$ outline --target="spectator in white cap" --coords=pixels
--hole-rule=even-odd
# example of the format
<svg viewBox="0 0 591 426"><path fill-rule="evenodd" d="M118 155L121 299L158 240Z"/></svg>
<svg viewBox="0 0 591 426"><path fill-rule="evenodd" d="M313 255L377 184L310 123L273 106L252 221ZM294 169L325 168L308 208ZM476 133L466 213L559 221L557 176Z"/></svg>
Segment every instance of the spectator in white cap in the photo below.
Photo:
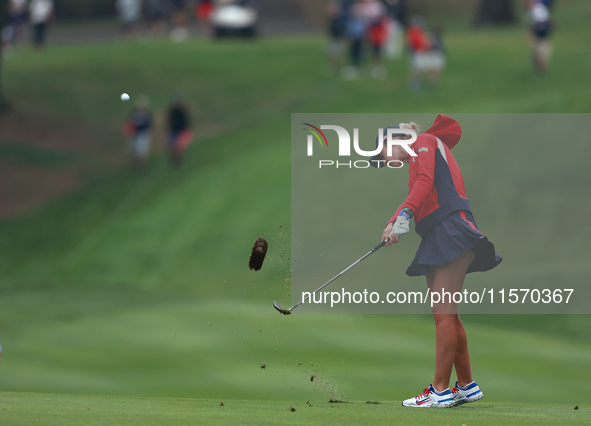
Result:
<svg viewBox="0 0 591 426"><path fill-rule="evenodd" d="M532 55L535 71L539 74L543 74L546 72L552 51L552 46L549 38L553 28L553 24L550 17L549 7L542 1L534 1L530 8L531 26L531 39Z"/></svg>
<svg viewBox="0 0 591 426"><path fill-rule="evenodd" d="M32 26L33 34L33 43L36 50L40 50L44 46L46 37L47 29L51 20L55 20L53 0L32 0L29 6L30 22Z"/></svg>

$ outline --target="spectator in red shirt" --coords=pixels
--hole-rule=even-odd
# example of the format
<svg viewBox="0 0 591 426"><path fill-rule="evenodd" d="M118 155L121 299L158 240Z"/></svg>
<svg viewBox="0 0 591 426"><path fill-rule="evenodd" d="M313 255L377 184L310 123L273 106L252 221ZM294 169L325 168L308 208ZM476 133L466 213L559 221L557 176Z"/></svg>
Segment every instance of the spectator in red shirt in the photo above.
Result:
<svg viewBox="0 0 591 426"><path fill-rule="evenodd" d="M428 36L424 31L424 19L421 17L414 17L411 24L406 31L407 41L407 45L410 57L410 66L409 85L412 90L419 90L422 84L421 79L422 75L427 71L428 65L428 57L430 49L430 44Z"/></svg>
<svg viewBox="0 0 591 426"><path fill-rule="evenodd" d="M373 66L372 71L372 77L381 80L386 78L387 74L382 62L384 47L385 46L389 36L389 21L386 16L382 16L377 19L370 25L368 33L368 39L371 45L372 49Z"/></svg>

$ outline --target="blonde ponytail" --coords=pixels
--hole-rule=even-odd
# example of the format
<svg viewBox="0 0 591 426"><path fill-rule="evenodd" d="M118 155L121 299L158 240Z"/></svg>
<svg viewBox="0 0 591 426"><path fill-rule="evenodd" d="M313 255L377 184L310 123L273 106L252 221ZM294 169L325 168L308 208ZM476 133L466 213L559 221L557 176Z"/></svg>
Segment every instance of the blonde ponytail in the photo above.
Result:
<svg viewBox="0 0 591 426"><path fill-rule="evenodd" d="M417 135L421 132L420 126L417 124L413 122L409 122L411 123L401 123L399 124L399 128L403 129L407 129L414 130Z"/></svg>

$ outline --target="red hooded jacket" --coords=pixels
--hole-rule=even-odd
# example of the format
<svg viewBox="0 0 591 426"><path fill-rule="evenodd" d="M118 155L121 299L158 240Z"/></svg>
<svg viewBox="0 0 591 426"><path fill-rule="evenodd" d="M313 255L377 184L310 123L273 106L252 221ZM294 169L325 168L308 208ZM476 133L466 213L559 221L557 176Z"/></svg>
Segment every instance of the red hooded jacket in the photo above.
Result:
<svg viewBox="0 0 591 426"><path fill-rule="evenodd" d="M407 198L400 206L388 223L393 223L402 209L408 207L414 212L415 230L422 237L449 214L460 210L471 211L465 191L463 178L458 165L451 153L451 149L458 143L462 133L459 123L454 118L439 114L431 127L425 132L419 135L411 147L418 156L409 158L409 192Z"/></svg>

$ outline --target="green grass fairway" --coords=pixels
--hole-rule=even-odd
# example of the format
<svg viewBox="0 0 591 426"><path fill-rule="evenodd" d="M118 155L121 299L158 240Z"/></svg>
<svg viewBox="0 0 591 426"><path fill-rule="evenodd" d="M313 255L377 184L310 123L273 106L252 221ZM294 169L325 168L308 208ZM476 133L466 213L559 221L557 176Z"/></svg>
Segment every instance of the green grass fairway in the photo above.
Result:
<svg viewBox="0 0 591 426"><path fill-rule="evenodd" d="M274 310L268 293L260 295L269 302L250 302L246 300L202 298L168 293L110 292L38 292L3 297L0 301L0 323L4 328L2 339L3 353L0 368L1 390L118 395L276 400L316 400L343 399L347 401L387 400L398 401L417 394L430 383L434 361L434 328L432 318L418 315L281 315ZM580 383L591 383L591 343L584 333L568 338L544 329L555 318L521 315L516 320L529 323L534 330L525 331L497 325L493 317L489 324L472 324L474 316L463 317L470 340L474 377L490 400L502 402L581 404L591 400L591 390ZM572 327L562 322L564 330Z"/></svg>
<svg viewBox="0 0 591 426"><path fill-rule="evenodd" d="M402 407L399 402L384 401L337 403L322 401L253 401L218 399L147 398L57 394L0 392L0 419L5 426L65 426L82 424L86 426L113 425L143 426L160 425L172 426L189 425L324 425L328 424L345 425L384 425L395 426L436 425L523 426L588 425L591 420L591 406L585 405L575 410L573 405L506 404L484 401L449 409L415 409Z"/></svg>

